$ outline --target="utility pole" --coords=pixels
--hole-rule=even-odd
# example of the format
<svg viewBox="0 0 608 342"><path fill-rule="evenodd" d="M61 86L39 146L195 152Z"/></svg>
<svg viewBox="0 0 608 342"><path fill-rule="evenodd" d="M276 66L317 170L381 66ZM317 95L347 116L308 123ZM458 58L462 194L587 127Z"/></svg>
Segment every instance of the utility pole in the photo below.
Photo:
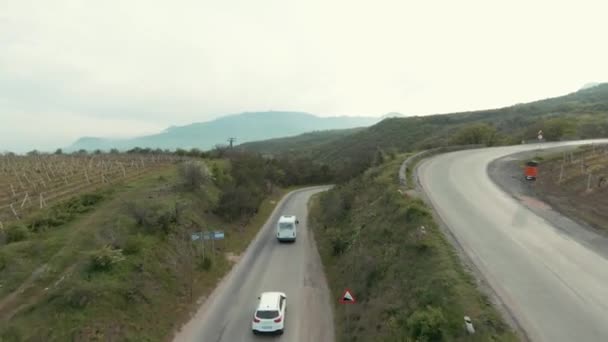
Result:
<svg viewBox="0 0 608 342"><path fill-rule="evenodd" d="M236 138L232 137L228 139L229 145L231 149L233 148L233 144L236 140Z"/></svg>

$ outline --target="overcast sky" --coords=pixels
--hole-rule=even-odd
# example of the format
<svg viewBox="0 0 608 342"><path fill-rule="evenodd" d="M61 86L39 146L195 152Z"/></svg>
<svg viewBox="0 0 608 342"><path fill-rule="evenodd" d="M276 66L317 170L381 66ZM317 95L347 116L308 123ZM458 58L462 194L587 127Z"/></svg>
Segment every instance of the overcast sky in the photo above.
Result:
<svg viewBox="0 0 608 342"><path fill-rule="evenodd" d="M508 1L477 0L441 1L272 0L170 1L0 0L0 150L50 149L67 145L80 136L131 136L159 131L169 126L207 120L224 114L272 109L305 111L320 115L381 115L391 111L420 115L497 107L560 95L576 90L589 81L608 81L607 1L512 0Z"/></svg>

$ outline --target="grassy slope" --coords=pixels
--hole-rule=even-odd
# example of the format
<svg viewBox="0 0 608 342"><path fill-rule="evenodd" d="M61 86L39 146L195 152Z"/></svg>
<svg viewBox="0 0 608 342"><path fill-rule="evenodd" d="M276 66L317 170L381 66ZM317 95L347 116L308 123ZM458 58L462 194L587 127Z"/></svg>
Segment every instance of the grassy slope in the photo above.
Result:
<svg viewBox="0 0 608 342"><path fill-rule="evenodd" d="M286 190L278 190L263 203L258 213L245 228L226 224L209 212L212 203L217 200L218 190L209 185L203 195L176 190L177 175L175 168L169 168L105 193L106 198L91 211L80 215L71 222L25 240L0 247L1 256L9 263L0 270L3 296L28 277L32 271L46 261L48 265L27 289L19 303L22 307L15 311L17 304L10 308L15 315L7 322L0 323L0 340L5 341L32 339L49 341L109 339L118 340L149 341L166 339L180 322L188 318L197 298L210 291L231 266L225 255L241 253ZM220 229L226 231L227 239L216 244L218 253L212 268L204 270L199 257L193 265L194 273L177 256L184 246L157 232L146 232L137 227L131 217L124 211L125 201L144 201L159 211L170 210L176 201L190 203L182 215L204 229ZM122 247L124 259L108 271L90 271L90 254L108 243ZM193 291L190 297L188 274L193 274Z"/></svg>
<svg viewBox="0 0 608 342"><path fill-rule="evenodd" d="M406 341L423 340L422 335L429 337L439 330L442 335L434 340L459 341L513 341L517 339L486 298L477 291L472 277L464 271L455 252L442 235L422 202L399 195L396 177L401 158L399 158L371 169L363 175L315 199L312 205L311 219L316 238L334 298L339 298L344 288L351 288L360 303L350 306L349 327L347 331L345 313L346 307L336 302L335 315L338 340L343 341ZM476 337L467 337L463 327L463 315L470 315L477 329ZM419 226L425 226L426 234L421 233ZM426 319L419 317L426 314Z"/></svg>
<svg viewBox="0 0 608 342"><path fill-rule="evenodd" d="M363 130L365 128L355 128L351 129L332 130L311 132L299 135L293 137L279 138L260 141L247 143L238 146L244 149L265 154L273 154L285 151L301 153L338 139Z"/></svg>
<svg viewBox="0 0 608 342"><path fill-rule="evenodd" d="M378 148L386 150L413 151L448 144L453 134L466 125L477 123L487 123L495 126L501 136L500 143L518 143L523 139L534 139L539 129L550 130L541 122L551 118L564 118L577 130L566 138L608 136L608 83L599 86L559 97L497 109L417 117L397 118L386 119L377 124L366 129L331 140L319 145L304 141L300 141L300 149L319 161L332 163L338 165L351 160L364 158L371 159ZM258 142L256 146L263 146L266 151L287 152L293 144L288 138L275 141Z"/></svg>

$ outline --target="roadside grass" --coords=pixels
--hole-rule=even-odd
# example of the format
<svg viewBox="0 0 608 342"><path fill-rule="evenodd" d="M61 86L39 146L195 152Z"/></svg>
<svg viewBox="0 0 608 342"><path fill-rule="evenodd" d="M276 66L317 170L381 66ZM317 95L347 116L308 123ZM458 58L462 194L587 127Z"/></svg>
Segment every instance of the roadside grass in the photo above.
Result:
<svg viewBox="0 0 608 342"><path fill-rule="evenodd" d="M169 339L182 322L187 320L200 304L199 298L204 298L231 267L233 263L226 258L227 253L237 255L244 250L266 220L278 202L290 189L276 189L273 194L264 200L255 216L243 226L239 224L227 224L213 214L213 209L219 198L220 192L213 184L208 184L201 191L188 191L180 188L178 174L174 166L117 187L103 196L104 200L88 212L76 215L71 221L40 233L32 234L25 240L0 247L1 300L42 265L46 264L42 271L6 310L10 315L0 322L0 341L42 340L47 341L87 341L96 340L155 341ZM205 242L205 255L199 243L190 242L190 233L200 230L224 230L227 239L215 243L215 256L211 258L209 241ZM136 219L145 208L143 220L152 222L141 226ZM226 163L211 161L208 166L227 167ZM179 211L179 218L171 219L171 214Z"/></svg>
<svg viewBox="0 0 608 342"><path fill-rule="evenodd" d="M465 271L456 253L433 221L431 213L422 201L398 193L399 185L395 176L403 159L398 158L380 166L369 169L366 173L346 184L315 197L311 206L311 222L335 303L335 321L337 341L516 341L517 337L503 321L488 299L477 290L473 277ZM359 303L347 306L337 303L345 288L350 288ZM469 335L465 330L463 318L470 315L476 330L476 335Z"/></svg>

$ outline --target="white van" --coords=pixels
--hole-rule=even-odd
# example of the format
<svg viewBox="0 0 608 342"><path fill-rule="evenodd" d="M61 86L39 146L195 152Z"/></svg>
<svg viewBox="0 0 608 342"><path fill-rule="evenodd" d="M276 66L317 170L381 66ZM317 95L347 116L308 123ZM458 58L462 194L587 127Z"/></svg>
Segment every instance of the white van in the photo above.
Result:
<svg viewBox="0 0 608 342"><path fill-rule="evenodd" d="M296 217L297 216L291 215L293 216L281 216L278 221L277 226L277 238L279 242L286 241L292 241L292 242L296 240L297 230L297 225L299 222Z"/></svg>

